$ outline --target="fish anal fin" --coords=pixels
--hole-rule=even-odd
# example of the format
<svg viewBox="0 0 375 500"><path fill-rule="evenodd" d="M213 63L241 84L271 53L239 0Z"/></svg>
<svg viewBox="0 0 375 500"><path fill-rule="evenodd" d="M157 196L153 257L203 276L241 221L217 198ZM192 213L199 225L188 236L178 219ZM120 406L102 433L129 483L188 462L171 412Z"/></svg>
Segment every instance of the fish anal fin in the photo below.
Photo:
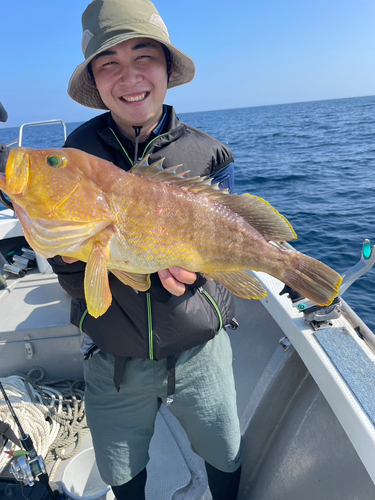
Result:
<svg viewBox="0 0 375 500"><path fill-rule="evenodd" d="M151 283L149 275L145 274L130 273L125 271L112 269L111 272L123 283L137 290L142 292L147 291L150 287Z"/></svg>
<svg viewBox="0 0 375 500"><path fill-rule="evenodd" d="M257 279L244 271L236 271L232 272L210 272L209 275L205 274L206 277L209 277L220 283L232 293L242 298L249 299L258 299L266 297L267 293L266 291Z"/></svg>

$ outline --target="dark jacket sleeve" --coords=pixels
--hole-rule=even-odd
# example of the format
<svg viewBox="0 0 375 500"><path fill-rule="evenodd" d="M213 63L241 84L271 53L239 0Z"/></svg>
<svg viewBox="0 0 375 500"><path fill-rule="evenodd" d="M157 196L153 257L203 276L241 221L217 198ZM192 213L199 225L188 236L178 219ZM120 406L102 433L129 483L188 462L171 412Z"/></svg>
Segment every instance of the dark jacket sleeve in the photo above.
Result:
<svg viewBox="0 0 375 500"><path fill-rule="evenodd" d="M63 289L73 298L84 298L84 276L86 264L80 261L70 264L65 263L60 256L56 256L47 260L56 274L57 274L59 282Z"/></svg>
<svg viewBox="0 0 375 500"><path fill-rule="evenodd" d="M212 176L213 184L219 183L219 189L229 189L229 192L232 193L234 192L234 164L232 163L222 169L216 172Z"/></svg>
<svg viewBox="0 0 375 500"><path fill-rule="evenodd" d="M5 169L10 150L5 144L1 143L0 144L0 173L5 173Z"/></svg>

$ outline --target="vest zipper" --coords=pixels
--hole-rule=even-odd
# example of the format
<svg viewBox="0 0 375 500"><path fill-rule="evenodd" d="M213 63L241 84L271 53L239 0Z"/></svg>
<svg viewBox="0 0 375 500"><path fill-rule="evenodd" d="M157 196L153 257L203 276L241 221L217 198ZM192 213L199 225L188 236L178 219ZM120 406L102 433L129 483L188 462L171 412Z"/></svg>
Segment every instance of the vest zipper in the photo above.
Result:
<svg viewBox="0 0 375 500"><path fill-rule="evenodd" d="M153 332L152 315L151 300L151 296L149 292L146 293L147 305L148 326L149 346L149 357L152 361L154 359L153 356Z"/></svg>
<svg viewBox="0 0 375 500"><path fill-rule="evenodd" d="M223 320L220 309L219 308L215 301L209 293L202 287L198 287L198 291L203 295L213 308L217 315L219 322L219 327L218 331L220 331L223 327Z"/></svg>
<svg viewBox="0 0 375 500"><path fill-rule="evenodd" d="M109 129L112 133L119 144L122 150L126 156L130 163L133 168L134 164L127 153L126 150L119 139L115 133L112 128L109 127ZM168 135L169 132L160 135L156 137L151 141L149 143L144 150L143 154L142 154L141 158L142 160L145 156L146 152L151 145L158 139L167 135Z"/></svg>
<svg viewBox="0 0 375 500"><path fill-rule="evenodd" d="M147 307L147 320L148 328L149 350L149 358L154 360L153 345L153 332L152 315L151 300L151 296L149 292L146 293ZM133 168L134 165L121 142L115 133L112 128L109 128L112 133L119 144L122 150L128 159ZM159 138L168 134L164 133L154 138L146 147L141 158L143 159L147 150L151 144ZM83 323L84 315L81 321Z"/></svg>

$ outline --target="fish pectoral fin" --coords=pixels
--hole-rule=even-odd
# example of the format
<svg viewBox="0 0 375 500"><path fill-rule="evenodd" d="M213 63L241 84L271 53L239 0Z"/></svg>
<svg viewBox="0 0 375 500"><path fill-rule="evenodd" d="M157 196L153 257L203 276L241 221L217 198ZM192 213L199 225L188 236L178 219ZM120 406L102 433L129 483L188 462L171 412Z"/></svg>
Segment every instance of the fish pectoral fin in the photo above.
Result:
<svg viewBox="0 0 375 500"><path fill-rule="evenodd" d="M130 286L135 289L142 292L146 291L150 288L151 282L149 274L143 274L131 273L119 270L114 270L110 270L120 281L126 285Z"/></svg>
<svg viewBox="0 0 375 500"><path fill-rule="evenodd" d="M244 271L236 271L232 272L216 272L214 273L210 272L209 275L205 274L206 277L210 277L220 283L232 293L242 298L249 299L258 299L266 297L267 293L266 291L257 279Z"/></svg>
<svg viewBox="0 0 375 500"><path fill-rule="evenodd" d="M107 258L103 249L100 245L95 245L90 254L86 267L84 283L85 295L88 311L90 315L96 318L104 314L110 305L112 300L112 297L109 285L107 269Z"/></svg>
<svg viewBox="0 0 375 500"><path fill-rule="evenodd" d="M109 285L107 266L107 262L109 257L109 249L108 244L114 233L113 227L109 227L99 235L93 247L88 259L85 272L84 285L85 295L88 311L90 315L96 318L105 313L111 304L112 300L112 296Z"/></svg>

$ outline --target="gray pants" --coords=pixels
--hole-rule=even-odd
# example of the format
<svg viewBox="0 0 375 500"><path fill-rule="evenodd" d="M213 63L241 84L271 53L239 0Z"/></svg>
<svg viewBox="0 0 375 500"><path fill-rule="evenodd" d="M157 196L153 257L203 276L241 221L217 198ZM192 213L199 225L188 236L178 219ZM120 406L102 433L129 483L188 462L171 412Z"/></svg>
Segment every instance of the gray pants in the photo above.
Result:
<svg viewBox="0 0 375 500"><path fill-rule="evenodd" d="M122 485L130 480L146 467L149 459L148 449L154 430L155 418L161 402L165 402L167 394L167 367L166 360L157 361L144 359L132 359L127 362L120 391L117 392L113 382L114 358L110 355L101 352L84 362L84 372L86 384L85 396L87 420L92 434L97 464L103 481L112 486ZM168 407L173 415L177 418L186 432L194 451L213 467L225 472L234 472L241 465L241 437L236 405L236 395L232 367L232 351L227 333L223 330L212 340L201 346L189 350L176 357L176 391L173 404Z"/></svg>

